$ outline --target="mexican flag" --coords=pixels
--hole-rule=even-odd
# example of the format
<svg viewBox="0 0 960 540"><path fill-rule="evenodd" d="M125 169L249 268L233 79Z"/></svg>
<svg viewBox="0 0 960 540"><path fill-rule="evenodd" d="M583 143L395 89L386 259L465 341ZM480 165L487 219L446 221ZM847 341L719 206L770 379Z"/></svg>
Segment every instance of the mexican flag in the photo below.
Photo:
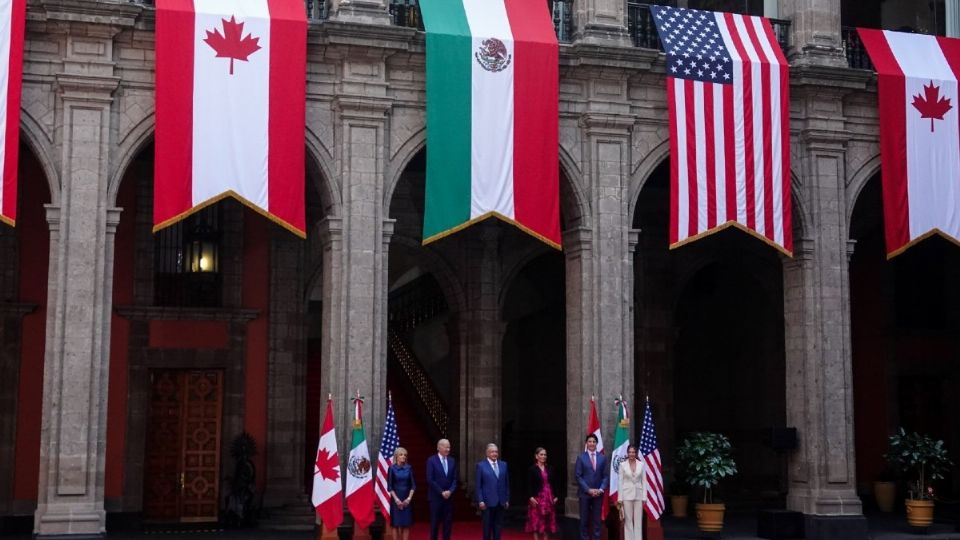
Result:
<svg viewBox="0 0 960 540"><path fill-rule="evenodd" d="M366 528L374 521L374 503L375 497L371 462L367 443L365 437L362 418L362 399L359 395L354 399L355 409L351 446L347 466L348 472L346 485L347 503L348 508L358 528Z"/></svg>
<svg viewBox="0 0 960 540"><path fill-rule="evenodd" d="M620 464L627 460L627 451L629 444L629 430L630 422L625 402L621 395L615 402L617 409L617 423L614 438L614 447L610 461L610 503L615 505L618 501L619 482L618 473Z"/></svg>
<svg viewBox="0 0 960 540"><path fill-rule="evenodd" d="M332 399L328 397L327 407L314 465L314 477L312 495L312 502L325 528L330 531L336 530L343 520L343 505L341 472L334 423Z"/></svg>
<svg viewBox="0 0 960 540"><path fill-rule="evenodd" d="M301 237L305 237L305 186L306 18L303 3L286 0L156 0L156 111L154 205L154 232L226 197L232 197Z"/></svg>
<svg viewBox="0 0 960 540"><path fill-rule="evenodd" d="M491 216L512 224L559 249L558 43L546 2L526 0L420 0L420 6L426 31L427 161L423 239L424 245Z"/></svg>
<svg viewBox="0 0 960 540"><path fill-rule="evenodd" d="M21 89L26 0L0 0L0 223L15 224L17 205L17 180Z"/></svg>

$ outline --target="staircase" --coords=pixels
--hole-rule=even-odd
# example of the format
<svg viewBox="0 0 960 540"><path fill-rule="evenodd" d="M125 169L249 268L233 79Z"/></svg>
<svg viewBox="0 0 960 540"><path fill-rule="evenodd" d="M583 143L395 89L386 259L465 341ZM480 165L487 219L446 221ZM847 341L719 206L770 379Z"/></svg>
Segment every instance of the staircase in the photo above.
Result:
<svg viewBox="0 0 960 540"><path fill-rule="evenodd" d="M416 521L429 521L426 476L426 460L436 452L436 441L441 438L455 438L449 404L445 401L407 341L407 337L420 325L445 312L448 308L440 287L431 276L424 276L392 292L390 296L388 320L388 386L394 394L394 404L401 444L408 450L418 489L413 509ZM461 484L454 498L454 519L469 519L475 516L465 489ZM460 463L461 471L465 464Z"/></svg>

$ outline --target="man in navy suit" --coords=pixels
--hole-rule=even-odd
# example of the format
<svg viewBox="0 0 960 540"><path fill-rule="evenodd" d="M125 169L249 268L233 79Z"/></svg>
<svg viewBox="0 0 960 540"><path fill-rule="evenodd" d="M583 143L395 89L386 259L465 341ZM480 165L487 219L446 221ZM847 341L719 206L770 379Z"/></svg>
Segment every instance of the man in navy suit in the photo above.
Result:
<svg viewBox="0 0 960 540"><path fill-rule="evenodd" d="M609 480L609 469L606 462L605 456L597 451L597 437L593 434L586 436L586 450L577 459L575 465L575 475L579 487L578 492L580 520L580 535L582 540L599 540L601 536L603 495L608 488Z"/></svg>
<svg viewBox="0 0 960 540"><path fill-rule="evenodd" d="M437 540L441 523L443 527L443 540L451 540L453 514L452 495L457 486L457 468L455 458L449 457L450 449L450 442L446 439L440 439L437 444L437 454L433 455L427 460L426 469L431 528L430 540Z"/></svg>
<svg viewBox="0 0 960 540"><path fill-rule="evenodd" d="M486 454L487 458L479 462L476 467L476 499L482 514L482 522L483 540L500 540L503 516L509 505L509 478L507 463L498 459L498 448L495 444L491 443L486 446Z"/></svg>

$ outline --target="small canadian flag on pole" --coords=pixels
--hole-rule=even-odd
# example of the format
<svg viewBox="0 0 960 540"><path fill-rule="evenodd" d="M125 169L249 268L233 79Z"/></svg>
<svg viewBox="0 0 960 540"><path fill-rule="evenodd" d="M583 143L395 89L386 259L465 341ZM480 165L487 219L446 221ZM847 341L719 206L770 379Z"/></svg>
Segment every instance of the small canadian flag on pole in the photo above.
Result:
<svg viewBox="0 0 960 540"><path fill-rule="evenodd" d="M158 0L156 19L156 106L154 231L161 229L222 198L232 197L299 236L305 237L304 183L305 137L306 18L302 3L290 0Z"/></svg>

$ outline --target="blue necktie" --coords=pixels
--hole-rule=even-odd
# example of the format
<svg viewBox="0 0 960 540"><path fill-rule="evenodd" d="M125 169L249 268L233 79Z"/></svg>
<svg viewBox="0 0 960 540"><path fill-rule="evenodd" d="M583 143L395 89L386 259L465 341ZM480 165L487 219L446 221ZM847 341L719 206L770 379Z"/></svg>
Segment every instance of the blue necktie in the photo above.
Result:
<svg viewBox="0 0 960 540"><path fill-rule="evenodd" d="M448 473L447 462L445 457L443 458L441 458L443 470L444 470L444 474L447 475Z"/></svg>
<svg viewBox="0 0 960 540"><path fill-rule="evenodd" d="M494 472L496 477L499 478L499 473L498 466L496 461L492 462Z"/></svg>

